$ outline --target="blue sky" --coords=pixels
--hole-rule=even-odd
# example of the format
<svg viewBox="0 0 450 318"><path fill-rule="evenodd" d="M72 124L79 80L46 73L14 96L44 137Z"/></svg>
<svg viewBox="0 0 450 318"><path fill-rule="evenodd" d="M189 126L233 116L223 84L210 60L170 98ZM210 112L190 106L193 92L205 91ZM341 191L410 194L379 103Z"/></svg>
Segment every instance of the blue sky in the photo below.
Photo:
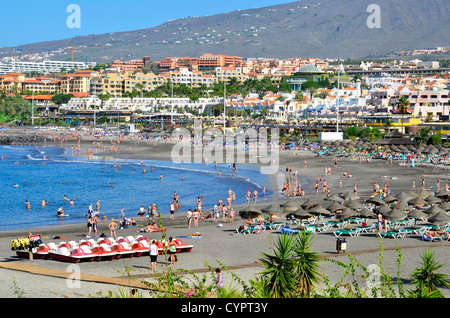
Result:
<svg viewBox="0 0 450 318"><path fill-rule="evenodd" d="M0 47L16 46L30 43L63 39L81 35L95 34L142 29L157 26L169 20L190 16L201 16L222 13L240 9L249 9L291 2L295 0L227 0L223 1L205 0L111 0L107 1L103 0L0 0L0 29L3 30L0 36ZM81 28L68 28L66 22L71 13L67 13L67 7L71 4L77 4L81 11Z"/></svg>

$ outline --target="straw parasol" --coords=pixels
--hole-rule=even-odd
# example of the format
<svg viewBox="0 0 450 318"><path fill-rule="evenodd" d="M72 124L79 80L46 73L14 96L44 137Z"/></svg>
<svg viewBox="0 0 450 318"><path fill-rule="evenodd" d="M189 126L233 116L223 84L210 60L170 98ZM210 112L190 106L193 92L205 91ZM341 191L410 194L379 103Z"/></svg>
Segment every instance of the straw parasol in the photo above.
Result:
<svg viewBox="0 0 450 318"><path fill-rule="evenodd" d="M434 215L434 214L439 213L446 213L446 210L443 209L437 205L433 205L433 206L423 211L429 216Z"/></svg>
<svg viewBox="0 0 450 318"><path fill-rule="evenodd" d="M417 191L417 193L416 193L418 197L425 198L432 194L430 191L423 189L419 189L421 190Z"/></svg>
<svg viewBox="0 0 450 318"><path fill-rule="evenodd" d="M346 205L348 208L355 209L361 209L365 207L363 204L357 201L351 201Z"/></svg>
<svg viewBox="0 0 450 318"><path fill-rule="evenodd" d="M300 208L301 207L298 201L290 200L282 204L281 205L281 206L284 210L288 212L292 212Z"/></svg>
<svg viewBox="0 0 450 318"><path fill-rule="evenodd" d="M414 219L428 218L428 214L427 214L424 212L423 211L415 209L408 213L408 218L416 220Z"/></svg>
<svg viewBox="0 0 450 318"><path fill-rule="evenodd" d="M408 200L408 204L413 206L416 207L420 206L422 207L428 205L428 203L420 197L417 197L413 199L409 201Z"/></svg>
<svg viewBox="0 0 450 318"><path fill-rule="evenodd" d="M388 203L400 200L398 198L392 195L389 195L384 198L382 200Z"/></svg>
<svg viewBox="0 0 450 318"><path fill-rule="evenodd" d="M441 190L435 193L435 195L436 197L441 198L446 198L450 196L450 191L446 190Z"/></svg>
<svg viewBox="0 0 450 318"><path fill-rule="evenodd" d="M328 207L327 206L327 210L328 210L333 213L334 212L341 210L344 210L345 208L345 206L336 202L332 202L334 203Z"/></svg>
<svg viewBox="0 0 450 318"><path fill-rule="evenodd" d="M321 203L313 199L309 198L309 199L305 201L305 202L301 204L301 207L306 210L310 210L312 208L317 206L321 206Z"/></svg>
<svg viewBox="0 0 450 318"><path fill-rule="evenodd" d="M321 206L316 206L306 211L309 212L310 214L317 215L329 215L331 214L329 210L326 209Z"/></svg>
<svg viewBox="0 0 450 318"><path fill-rule="evenodd" d="M383 213L383 218L389 221L393 221L394 222L404 220L407 216L407 214L399 209L393 208L391 211L384 214Z"/></svg>
<svg viewBox="0 0 450 318"><path fill-rule="evenodd" d="M366 208L364 208L358 211L358 215L366 219L368 218L373 219L377 218L377 214L370 210Z"/></svg>
<svg viewBox="0 0 450 318"><path fill-rule="evenodd" d="M438 206L445 210L448 211L450 211L450 202L446 202L448 201L444 202Z"/></svg>
<svg viewBox="0 0 450 318"><path fill-rule="evenodd" d="M275 203L271 204L260 209L264 213L271 214L279 216L285 215L286 214L282 209L279 204Z"/></svg>
<svg viewBox="0 0 450 318"><path fill-rule="evenodd" d="M398 193L395 197L399 199L399 201L404 201L406 202L414 198L416 196L414 196L403 191L403 192Z"/></svg>
<svg viewBox="0 0 450 318"><path fill-rule="evenodd" d="M403 211L410 211L412 210L411 206L407 205L406 203L400 202L393 206L396 208Z"/></svg>
<svg viewBox="0 0 450 318"><path fill-rule="evenodd" d="M442 200L438 198L433 195L430 195L424 199L428 204L432 204L441 203Z"/></svg>
<svg viewBox="0 0 450 318"><path fill-rule="evenodd" d="M434 225L444 225L450 222L450 217L443 213L437 213L428 218L428 222L432 223Z"/></svg>
<svg viewBox="0 0 450 318"><path fill-rule="evenodd" d="M351 192L350 192L346 194L345 193L344 198L346 200L350 200L348 201L357 200L361 198L356 194Z"/></svg>
<svg viewBox="0 0 450 318"><path fill-rule="evenodd" d="M339 213L336 215L336 219L343 220L347 220L351 218L359 215L360 214L356 211L351 209L345 209L343 212ZM347 224L347 228L349 228L349 221Z"/></svg>
<svg viewBox="0 0 450 318"><path fill-rule="evenodd" d="M366 202L369 202L374 203L380 205L384 205L387 203L378 197L380 196L375 196L375 197L367 199L366 198Z"/></svg>
<svg viewBox="0 0 450 318"><path fill-rule="evenodd" d="M255 218L262 214L262 212L259 208L252 206L247 206L245 207L239 211L239 215L244 219L250 219Z"/></svg>
<svg viewBox="0 0 450 318"><path fill-rule="evenodd" d="M293 217L297 219L304 220L302 219L307 219L312 217L315 215L313 215L307 211L300 207L301 208L299 208L291 213L289 214Z"/></svg>
<svg viewBox="0 0 450 318"><path fill-rule="evenodd" d="M387 206L381 206L375 209L376 214L377 213L381 213L382 214L387 213L391 211L391 208Z"/></svg>
<svg viewBox="0 0 450 318"><path fill-rule="evenodd" d="M335 194L333 194L333 195L324 199L325 200L339 202L344 202L344 199Z"/></svg>

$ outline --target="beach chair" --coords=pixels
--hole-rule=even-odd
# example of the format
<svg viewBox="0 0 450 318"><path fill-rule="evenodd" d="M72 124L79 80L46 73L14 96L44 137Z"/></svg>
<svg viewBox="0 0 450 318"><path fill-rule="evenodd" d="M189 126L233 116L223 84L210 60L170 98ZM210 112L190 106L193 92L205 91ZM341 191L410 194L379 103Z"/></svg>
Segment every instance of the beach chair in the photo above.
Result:
<svg viewBox="0 0 450 318"><path fill-rule="evenodd" d="M315 226L316 231L319 232L324 232L330 229L333 226L327 222L325 223L319 224Z"/></svg>
<svg viewBox="0 0 450 318"><path fill-rule="evenodd" d="M281 229L281 233L284 234L297 234L301 232L298 230L294 230L292 229L288 226L283 226Z"/></svg>
<svg viewBox="0 0 450 318"><path fill-rule="evenodd" d="M442 238L440 237L429 237L425 235L427 234L423 233L422 236L422 241L434 242L435 241L442 241Z"/></svg>
<svg viewBox="0 0 450 318"><path fill-rule="evenodd" d="M306 233L315 233L316 231L316 226L306 226L304 230Z"/></svg>
<svg viewBox="0 0 450 318"><path fill-rule="evenodd" d="M359 236L360 233L361 232L356 229L352 228L353 229L342 229L334 232L334 234L336 237L345 236L350 236L352 237Z"/></svg>
<svg viewBox="0 0 450 318"><path fill-rule="evenodd" d="M364 227L362 226L355 228L361 232L359 233L368 233L373 232L378 229L377 225L376 224L372 224L374 225Z"/></svg>
<svg viewBox="0 0 450 318"><path fill-rule="evenodd" d="M390 231L386 232L382 232L377 235L379 235L383 238L389 237L394 238L401 238L402 236L402 234L400 232L396 231Z"/></svg>

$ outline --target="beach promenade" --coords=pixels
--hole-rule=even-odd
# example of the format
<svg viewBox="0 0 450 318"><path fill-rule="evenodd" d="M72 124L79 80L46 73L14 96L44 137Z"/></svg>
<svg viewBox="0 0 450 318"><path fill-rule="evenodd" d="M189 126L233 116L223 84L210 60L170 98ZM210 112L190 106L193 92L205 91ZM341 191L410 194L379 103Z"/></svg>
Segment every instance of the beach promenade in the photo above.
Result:
<svg viewBox="0 0 450 318"><path fill-rule="evenodd" d="M85 223L52 227L0 232L0 298L15 298L14 285L25 292L25 297L42 297L49 298L97 296L100 291L104 296L109 290L118 293L121 288L144 287L138 283L140 279L153 280L149 257L144 257L78 264L80 273L80 285L74 286L71 282L73 271L69 264L52 260L30 260L17 258L11 247L11 240L31 233L42 235L46 243L56 236L77 241L83 238L87 231ZM276 194L266 198L259 196L256 205L261 207L274 202L282 203L290 199L281 195L281 186L286 166L298 171L298 178L307 195L293 198L301 203L311 198L322 202L326 196L321 189L317 195L313 187L319 176L325 178L332 194L352 192L356 183L360 197L367 198L372 192L374 181L381 185L388 181L392 194L411 190L414 181L418 190L423 174L431 186L439 176L442 186L450 182L447 170L430 166L418 167L400 166L396 161L392 166L385 160L359 161L358 156L340 155L336 168L332 156L323 156L319 158L312 152L300 150L280 152L279 171L271 186ZM213 268L217 268L220 262L244 281L254 278L263 268L257 263L263 252L273 254L272 248L281 234L280 230L266 230L257 234L247 235L240 234L235 230L245 221L237 216L233 223L219 221L215 223L210 220L200 220L198 228L188 228L184 211L190 207L182 206L174 221L169 219L169 212L163 215L163 225L167 228L166 237L180 238L183 242L194 245L192 252L177 255L179 260L171 268L192 270L199 275L205 273L209 278L206 262ZM377 237L375 233L367 233L354 237L346 237L347 253L336 253L336 238L333 232L339 228L334 228L314 234L313 247L323 258L332 258L347 263L349 253L365 266L379 263L382 250L383 270L396 279L398 270L396 246L400 248L402 257L400 277L408 289L412 270L420 265L420 255L427 250L433 251L439 262L446 265L439 271L450 275L450 241L430 242L423 241L419 235L413 235L399 239ZM106 149L94 155L147 160L171 160L170 152L174 143L169 142L147 143L125 139L120 145L120 153ZM117 230L118 236L129 236L144 235L150 238L161 239L161 233L142 233L138 231L148 223L137 218L138 226ZM321 262L321 272L333 282L340 280L343 274L342 268L330 262ZM108 222L101 221L98 233L104 233L109 236ZM124 274L127 266L138 280L130 281ZM229 272L224 271L225 283L236 285ZM159 271L167 264L161 255L157 265ZM72 146L75 141L68 140L54 145ZM196 232L202 233L202 238L184 238ZM91 147L92 141L84 140L81 145L87 149ZM331 174L324 177L324 170L327 166L331 168ZM342 178L344 172L351 174L353 178ZM443 294L449 298L450 291L442 289ZM107 215L109 220L119 215ZM238 211L243 205L233 207ZM372 224L376 220L369 220L368 225ZM418 225L427 223L419 220ZM308 168L303 168L306 160ZM339 179L343 181L339 189ZM278 220L285 223L284 217ZM148 294L142 289L143 296ZM218 200L227 198L218 196Z"/></svg>

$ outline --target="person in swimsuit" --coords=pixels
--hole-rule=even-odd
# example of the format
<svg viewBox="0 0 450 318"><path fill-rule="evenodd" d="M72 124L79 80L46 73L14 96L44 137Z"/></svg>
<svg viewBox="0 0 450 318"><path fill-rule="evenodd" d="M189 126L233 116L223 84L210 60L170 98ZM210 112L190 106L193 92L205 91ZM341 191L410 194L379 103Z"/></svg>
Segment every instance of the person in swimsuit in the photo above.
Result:
<svg viewBox="0 0 450 318"><path fill-rule="evenodd" d="M169 237L169 241L166 249L166 253L167 251L170 257L170 265L174 265L175 263L176 246L175 242L174 242L172 237Z"/></svg>
<svg viewBox="0 0 450 318"><path fill-rule="evenodd" d="M88 218L87 224L88 232L87 236L90 236L91 234L92 229L93 225L93 220L91 215L89 215Z"/></svg>
<svg viewBox="0 0 450 318"><path fill-rule="evenodd" d="M111 237L115 237L113 238L117 239L116 231L117 227L117 223L114 222L114 219L111 219L111 221L109 225L110 233Z"/></svg>

